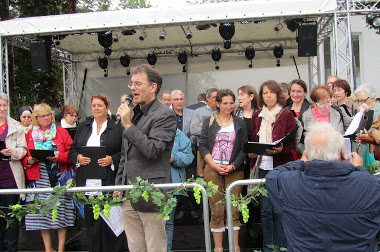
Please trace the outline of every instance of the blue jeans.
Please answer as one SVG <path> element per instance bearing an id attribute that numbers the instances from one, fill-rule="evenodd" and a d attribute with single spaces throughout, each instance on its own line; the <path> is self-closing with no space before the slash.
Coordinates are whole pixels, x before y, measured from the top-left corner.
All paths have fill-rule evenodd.
<path id="1" fill-rule="evenodd" d="M 267 246 L 269 245 L 276 245 L 280 247 L 286 247 L 286 238 L 283 230 L 282 221 L 281 217 L 274 208 L 269 197 L 264 196 L 260 197 L 260 202 L 261 218 L 263 234 L 263 251 L 266 252 L 274 251 Z M 259 178 L 264 178 L 269 171 L 259 169 Z"/>
<path id="2" fill-rule="evenodd" d="M 167 237 L 167 250 L 168 252 L 172 250 L 172 242 L 174 230 L 174 218 L 176 207 L 174 207 L 172 212 L 169 215 L 170 218 L 167 222 L 166 220 L 165 229 Z M 177 201 L 178 203 L 179 196 L 181 195 L 175 195 L 176 199 L 177 197 Z"/>

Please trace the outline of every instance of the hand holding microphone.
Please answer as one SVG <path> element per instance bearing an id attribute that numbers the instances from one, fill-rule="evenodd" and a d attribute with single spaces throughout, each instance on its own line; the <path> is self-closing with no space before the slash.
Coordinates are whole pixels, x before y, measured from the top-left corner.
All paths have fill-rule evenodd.
<path id="1" fill-rule="evenodd" d="M 125 116 L 123 115 L 129 114 L 128 118 L 130 122 L 130 112 L 129 105 L 132 103 L 133 99 L 133 95 L 131 94 L 129 94 L 126 98 L 123 104 L 118 108 L 116 120 L 116 125 L 120 122 L 121 118 Z"/>

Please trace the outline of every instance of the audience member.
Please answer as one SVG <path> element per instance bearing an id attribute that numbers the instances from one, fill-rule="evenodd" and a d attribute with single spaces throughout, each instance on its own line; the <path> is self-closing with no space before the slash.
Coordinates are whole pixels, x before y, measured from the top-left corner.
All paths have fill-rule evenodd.
<path id="1" fill-rule="evenodd" d="M 263 83 L 260 88 L 259 95 L 259 105 L 263 108 L 252 115 L 251 133 L 252 141 L 263 143 L 271 143 L 284 137 L 296 129 L 296 123 L 293 114 L 288 110 L 284 110 L 285 100 L 280 85 L 272 79 Z M 263 250 L 266 252 L 271 250 L 267 245 L 275 245 L 281 247 L 285 247 L 286 241 L 282 225 L 282 219 L 280 214 L 273 208 L 270 197 L 262 196 L 260 199 L 261 219 L 263 232 Z M 265 178 L 268 172 L 278 166 L 293 160 L 292 156 L 290 153 L 294 146 L 294 139 L 278 147 L 271 149 L 267 149 L 265 155 L 250 154 L 257 160 L 254 160 L 255 166 L 252 171 L 251 178 Z"/>
<path id="2" fill-rule="evenodd" d="M 233 115 L 234 111 L 235 97 L 234 93 L 228 89 L 223 89 L 218 91 L 216 98 L 216 114 L 205 118 L 202 124 L 202 133 L 200 137 L 199 148 L 200 152 L 206 163 L 204 170 L 204 177 L 207 182 L 211 181 L 218 186 L 218 192 L 210 198 L 211 217 L 210 226 L 213 235 L 215 247 L 214 251 L 223 251 L 222 240 L 226 225 L 225 218 L 225 207 L 221 202 L 224 198 L 224 194 L 229 184 L 235 181 L 244 179 L 244 162 L 246 155 L 243 151 L 244 144 L 248 141 L 247 137 L 246 126 L 242 119 Z M 235 247 L 234 252 L 240 252 L 238 240 L 238 235 L 241 224 L 239 220 L 239 214 L 237 207 L 233 207 L 234 245 Z M 242 187 L 238 186 L 233 189 L 232 193 L 237 197 L 241 194 Z"/>
<path id="3" fill-rule="evenodd" d="M 183 107 L 185 102 L 183 92 L 180 90 L 173 90 L 171 93 L 171 101 L 172 107 L 175 113 L 176 113 L 177 123 L 177 128 L 184 132 L 189 139 L 190 135 L 190 126 L 193 112 L 195 112 L 193 110 L 186 108 Z"/>
<path id="4" fill-rule="evenodd" d="M 287 242 L 287 251 L 332 251 L 336 252 L 359 251 L 370 251 L 374 252 L 379 250 L 376 237 L 380 229 L 380 188 L 379 179 L 372 175 L 363 168 L 363 159 L 354 151 L 346 163 L 344 152 L 344 141 L 340 132 L 330 124 L 324 123 L 317 123 L 310 127 L 305 140 L 305 153 L 301 161 L 294 161 L 277 167 L 266 175 L 266 188 L 276 210 L 281 214 Z"/>
<path id="5" fill-rule="evenodd" d="M 158 70 L 147 64 L 143 64 L 136 67 L 131 70 L 131 81 L 129 85 L 134 96 L 133 100 L 136 104 L 132 112 L 126 104 L 121 105 L 118 110 L 118 113 L 121 117 L 121 123 L 124 128 L 123 137 L 123 145 L 119 167 L 116 179 L 116 184 L 120 185 L 124 185 L 130 182 L 136 183 L 136 177 L 140 177 L 156 184 L 171 182 L 170 158 L 176 131 L 176 118 L 175 113 L 156 99 L 156 97 L 162 86 L 162 77 Z M 165 230 L 165 220 L 155 220 L 159 214 L 157 206 L 151 200 L 148 202 L 141 198 L 137 202 L 123 201 L 121 209 L 125 230 L 127 237 L 129 250 L 141 252 L 147 251 L 152 252 L 162 252 L 167 250 L 167 238 Z"/>

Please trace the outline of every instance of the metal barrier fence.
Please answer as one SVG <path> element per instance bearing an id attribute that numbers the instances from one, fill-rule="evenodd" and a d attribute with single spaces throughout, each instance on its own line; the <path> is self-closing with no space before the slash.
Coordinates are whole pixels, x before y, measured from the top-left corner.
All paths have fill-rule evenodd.
<path id="1" fill-rule="evenodd" d="M 265 179 L 250 179 L 246 180 L 241 180 L 235 181 L 228 186 L 226 193 L 226 201 L 227 217 L 228 231 L 229 229 L 228 235 L 229 251 L 234 251 L 234 235 L 233 228 L 232 207 L 232 200 L 231 195 L 232 197 L 232 191 L 236 186 L 247 185 L 255 185 L 265 183 Z"/>
<path id="2" fill-rule="evenodd" d="M 167 184 L 153 184 L 154 188 L 166 189 L 170 189 L 179 187 L 192 188 L 196 186 L 201 189 L 202 195 L 203 212 L 204 220 L 205 243 L 205 247 L 207 252 L 211 252 L 211 240 L 209 224 L 209 211 L 208 198 L 206 190 L 203 186 L 196 183 L 185 184 L 179 183 L 169 183 Z M 67 189 L 67 192 L 76 192 L 97 191 L 123 191 L 128 190 L 133 188 L 133 185 L 126 185 L 120 186 L 114 185 L 116 186 L 110 186 L 88 187 L 74 187 Z M 0 194 L 16 194 L 37 193 L 53 193 L 53 188 L 43 188 L 41 189 L 0 189 Z"/>

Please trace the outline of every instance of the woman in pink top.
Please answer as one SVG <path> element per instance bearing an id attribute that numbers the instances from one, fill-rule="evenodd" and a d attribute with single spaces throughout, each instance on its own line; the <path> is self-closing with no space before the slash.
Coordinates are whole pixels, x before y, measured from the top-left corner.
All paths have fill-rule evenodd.
<path id="1" fill-rule="evenodd" d="M 324 122 L 332 124 L 341 134 L 344 134 L 350 123 L 351 123 L 352 119 L 346 112 L 342 107 L 337 107 L 332 105 L 332 100 L 331 93 L 326 86 L 319 85 L 315 86 L 311 92 L 310 97 L 312 101 L 312 106 L 307 110 L 303 113 L 302 118 L 298 118 L 300 123 L 300 124 L 297 130 L 296 145 L 296 151 L 302 155 L 304 148 L 304 140 L 305 134 L 309 126 L 315 123 L 320 123 Z"/>

